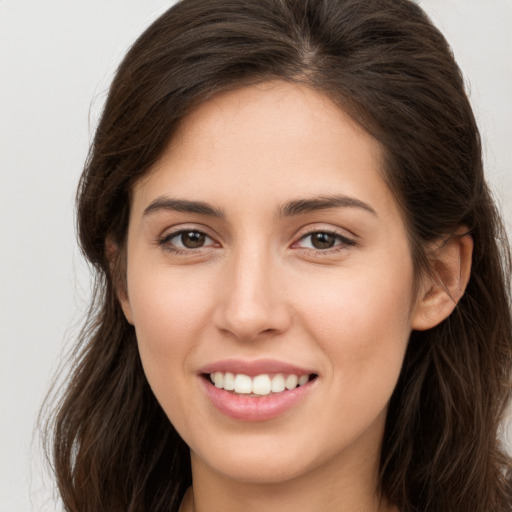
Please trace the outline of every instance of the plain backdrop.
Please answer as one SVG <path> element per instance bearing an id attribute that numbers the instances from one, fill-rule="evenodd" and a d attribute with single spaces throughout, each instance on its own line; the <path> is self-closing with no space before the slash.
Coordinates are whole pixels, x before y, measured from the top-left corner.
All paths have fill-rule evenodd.
<path id="1" fill-rule="evenodd" d="M 38 411 L 65 348 L 76 335 L 89 299 L 89 276 L 75 243 L 73 207 L 75 188 L 113 72 L 129 45 L 143 29 L 173 2 L 159 0 L 0 0 L 0 255 L 1 259 L 0 294 L 0 512 L 59 511 L 51 478 L 43 478 L 44 463 L 34 427 Z M 509 232 L 512 218 L 512 0 L 420 0 L 421 4 L 445 34 L 466 77 L 469 92 L 483 135 L 487 174 L 506 216 Z"/>

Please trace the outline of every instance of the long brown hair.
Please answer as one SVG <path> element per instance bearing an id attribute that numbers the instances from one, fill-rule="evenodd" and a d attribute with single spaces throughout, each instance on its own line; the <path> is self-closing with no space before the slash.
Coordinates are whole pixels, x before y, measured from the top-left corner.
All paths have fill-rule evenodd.
<path id="1" fill-rule="evenodd" d="M 484 180 L 479 133 L 464 88 L 463 79 L 445 39 L 416 4 L 407 0 L 182 0 L 166 12 L 141 35 L 121 63 L 111 88 L 78 189 L 78 229 L 80 244 L 96 275 L 96 288 L 88 319 L 77 345 L 67 389 L 48 428 L 50 457 L 66 511 L 152 512 L 176 510 L 191 478 L 188 450 L 154 398 L 142 370 L 133 327 L 126 322 L 115 294 L 123 280 L 123 250 L 129 217 L 131 187 L 157 161 L 181 121 L 196 105 L 219 92 L 273 79 L 305 84 L 327 94 L 381 143 L 385 156 L 384 174 L 406 220 L 413 258 L 418 272 L 428 271 L 426 248 L 431 241 L 451 235 L 464 225 L 474 238 L 473 268 L 468 288 L 451 316 L 432 330 L 412 333 L 400 379 L 391 399 L 381 457 L 381 492 L 403 512 L 504 511 L 512 510 L 511 462 L 499 442 L 498 431 L 511 392 L 512 332 L 510 305 L 510 254 L 500 220 Z M 115 261 L 107 254 L 106 241 L 111 239 L 121 248 Z"/>

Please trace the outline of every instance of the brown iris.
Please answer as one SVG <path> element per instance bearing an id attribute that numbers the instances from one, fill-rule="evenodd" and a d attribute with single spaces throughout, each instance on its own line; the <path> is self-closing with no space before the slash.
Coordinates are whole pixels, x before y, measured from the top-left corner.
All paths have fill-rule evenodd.
<path id="1" fill-rule="evenodd" d="M 189 249 L 193 249 L 198 248 L 203 246 L 205 241 L 206 235 L 203 233 L 195 231 L 188 231 L 181 234 L 181 241 L 184 247 Z"/>
<path id="2" fill-rule="evenodd" d="M 336 239 L 336 235 L 330 233 L 322 232 L 318 232 L 311 235 L 311 240 L 312 246 L 318 249 L 327 249 L 331 248 L 335 245 Z"/>

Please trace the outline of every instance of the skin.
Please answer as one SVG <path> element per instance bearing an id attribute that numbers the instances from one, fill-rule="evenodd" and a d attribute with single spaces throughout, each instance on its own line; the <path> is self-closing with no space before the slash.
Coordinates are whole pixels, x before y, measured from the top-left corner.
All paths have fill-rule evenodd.
<path id="1" fill-rule="evenodd" d="M 181 510 L 208 511 L 373 511 L 396 510 L 378 495 L 379 457 L 388 402 L 397 381 L 411 330 L 430 328 L 449 314 L 464 287 L 470 242 L 445 244 L 438 266 L 443 268 L 448 288 L 424 277 L 417 287 L 404 224 L 392 194 L 381 177 L 379 144 L 322 94 L 304 86 L 275 82 L 224 93 L 206 101 L 187 117 L 165 153 L 149 174 L 134 187 L 127 245 L 127 292 L 119 295 L 127 320 L 135 325 L 141 358 L 149 383 L 171 422 L 191 449 L 193 488 L 185 499 Z M 205 364 L 233 357 L 249 361 L 268 357 L 314 370 L 318 376 L 311 390 L 296 406 L 274 419 L 258 422 L 237 421 L 220 413 L 204 393 L 198 373 Z M 283 215 L 283 206 L 297 200 L 323 198 L 334 195 L 348 197 L 353 203 Z M 154 206 L 148 213 L 148 207 L 165 198 L 205 202 L 223 216 Z M 203 246 L 185 248 L 179 229 L 206 233 Z M 311 233 L 334 233 L 332 248 L 315 249 Z"/>

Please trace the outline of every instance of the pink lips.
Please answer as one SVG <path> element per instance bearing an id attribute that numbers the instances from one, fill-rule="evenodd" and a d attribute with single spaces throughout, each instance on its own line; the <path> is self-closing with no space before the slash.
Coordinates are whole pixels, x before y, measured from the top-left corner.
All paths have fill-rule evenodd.
<path id="1" fill-rule="evenodd" d="M 306 384 L 294 389 L 259 397 L 240 395 L 215 387 L 208 378 L 204 378 L 204 374 L 208 375 L 217 371 L 223 372 L 242 373 L 251 377 L 262 374 L 274 374 L 278 373 L 299 375 L 311 374 L 316 372 L 286 363 L 272 360 L 261 360 L 250 362 L 239 360 L 226 360 L 210 364 L 202 368 L 200 372 L 201 384 L 206 394 L 215 407 L 223 414 L 237 420 L 252 422 L 269 420 L 282 415 L 300 402 L 316 384 L 317 380 L 311 380 Z"/>
<path id="2" fill-rule="evenodd" d="M 233 359 L 229 359 L 209 364 L 200 369 L 200 373 L 205 374 L 210 374 L 218 371 L 221 372 L 241 373 L 252 377 L 260 374 L 269 373 L 277 373 L 302 375 L 315 373 L 314 370 L 302 368 L 291 364 L 275 360 L 265 359 L 250 361 L 239 360 Z"/>

